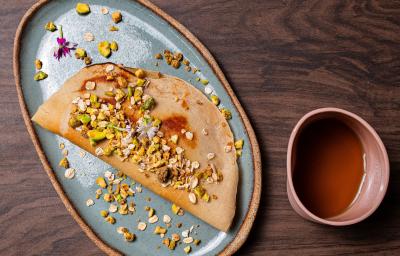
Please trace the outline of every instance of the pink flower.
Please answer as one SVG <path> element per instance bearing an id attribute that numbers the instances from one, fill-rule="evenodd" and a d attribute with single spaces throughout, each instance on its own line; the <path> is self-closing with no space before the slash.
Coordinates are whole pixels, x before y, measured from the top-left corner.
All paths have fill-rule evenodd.
<path id="1" fill-rule="evenodd" d="M 53 55 L 58 61 L 63 57 L 66 57 L 67 53 L 70 57 L 71 55 L 71 51 L 76 49 L 77 44 L 76 43 L 72 43 L 68 41 L 63 37 L 62 26 L 59 26 L 60 35 L 61 36 L 57 38 L 57 41 L 58 47 L 55 47 Z"/>

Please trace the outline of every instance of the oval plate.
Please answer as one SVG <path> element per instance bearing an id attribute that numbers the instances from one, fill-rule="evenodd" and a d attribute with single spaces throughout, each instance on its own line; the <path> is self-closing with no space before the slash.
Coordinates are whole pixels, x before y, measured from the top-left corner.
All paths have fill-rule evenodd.
<path id="1" fill-rule="evenodd" d="M 229 233 L 220 232 L 187 213 L 181 217 L 174 217 L 172 226 L 167 233 L 178 233 L 194 225 L 194 237 L 202 241 L 199 246 L 192 246 L 192 255 L 231 255 L 243 244 L 248 235 L 258 209 L 261 186 L 261 163 L 258 145 L 252 128 L 242 108 L 222 72 L 208 50 L 184 27 L 157 7 L 145 0 L 135 2 L 130 0 L 112 1 L 87 1 L 91 8 L 91 14 L 80 17 L 75 11 L 76 1 L 59 1 L 40 1 L 29 9 L 23 18 L 18 28 L 14 44 L 14 74 L 21 108 L 26 125 L 39 156 L 52 183 L 67 209 L 89 237 L 106 253 L 116 255 L 122 254 L 135 255 L 170 255 L 172 251 L 161 244 L 162 239 L 152 233 L 153 226 L 140 233 L 136 228 L 136 220 L 145 218 L 144 206 L 149 205 L 157 210 L 158 216 L 171 215 L 170 203 L 145 189 L 135 197 L 138 211 L 133 215 L 117 217 L 117 225 L 106 224 L 98 212 L 107 208 L 106 203 L 101 200 L 95 200 L 95 205 L 87 207 L 85 201 L 95 195 L 96 187 L 94 179 L 106 171 L 113 168 L 90 154 L 84 154 L 81 149 L 60 137 L 42 129 L 31 122 L 30 118 L 41 104 L 53 93 L 60 88 L 66 79 L 81 69 L 85 65 L 73 57 L 62 58 L 59 63 L 52 55 L 52 49 L 56 44 L 57 32 L 51 33 L 43 29 L 48 20 L 63 25 L 64 37 L 87 50 L 94 64 L 107 61 L 97 53 L 97 42 L 104 40 L 116 40 L 120 48 L 107 60 L 133 67 L 140 67 L 176 76 L 188 81 L 200 90 L 204 90 L 205 86 L 196 81 L 196 77 L 209 80 L 209 87 L 220 97 L 223 105 L 231 110 L 233 117 L 230 124 L 236 138 L 244 138 L 243 154 L 238 161 L 240 171 L 236 215 Z M 182 68 L 174 69 L 162 61 L 155 67 L 154 55 L 165 49 L 177 50 L 183 53 L 191 64 L 202 71 L 197 73 L 187 72 Z M 65 179 L 63 170 L 57 164 L 63 156 L 58 148 L 60 143 L 64 143 L 69 153 L 68 158 L 72 166 L 77 168 L 76 177 L 72 180 Z M 124 20 L 116 25 L 120 30 L 116 32 L 110 32 L 109 27 L 112 23 L 110 16 L 101 14 L 101 7 L 107 7 L 110 11 L 121 10 Z M 35 59 L 42 59 L 44 71 L 49 74 L 48 78 L 39 82 L 33 80 Z M 134 243 L 126 243 L 116 231 L 117 226 L 125 226 L 138 235 Z M 95 42 L 85 42 L 82 35 L 86 32 L 92 32 L 95 37 Z M 183 245 L 178 245 L 173 254 L 184 255 Z M 183 227 L 178 229 L 174 224 L 182 221 Z M 148 197 L 152 198 L 151 202 L 145 202 Z"/>

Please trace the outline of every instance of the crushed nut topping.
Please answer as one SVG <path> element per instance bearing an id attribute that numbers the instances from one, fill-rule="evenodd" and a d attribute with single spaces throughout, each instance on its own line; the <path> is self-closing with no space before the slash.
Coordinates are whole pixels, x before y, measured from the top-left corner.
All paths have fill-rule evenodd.
<path id="1" fill-rule="evenodd" d="M 90 143 L 95 149 L 95 155 L 107 157 L 114 156 L 123 162 L 130 162 L 139 166 L 138 171 L 147 176 L 151 174 L 156 175 L 160 183 L 160 187 L 171 187 L 178 190 L 187 191 L 191 202 L 196 203 L 199 199 L 209 203 L 211 197 L 203 186 L 210 183 L 217 183 L 222 181 L 222 173 L 214 166 L 209 165 L 201 168 L 199 161 L 188 159 L 185 155 L 185 149 L 181 147 L 178 134 L 173 134 L 168 137 L 161 130 L 163 121 L 152 115 L 152 111 L 158 100 L 146 94 L 147 87 L 151 85 L 144 70 L 136 69 L 134 77 L 123 77 L 116 72 L 114 65 L 110 64 L 105 67 L 105 75 L 114 81 L 113 87 L 107 88 L 103 95 L 95 95 L 96 83 L 89 81 L 85 84 L 85 98 L 78 97 L 71 102 L 73 106 L 68 124 L 72 128 L 80 132 L 83 137 L 88 139 Z M 116 179 L 109 171 L 105 176 L 109 184 L 102 178 L 96 182 L 103 188 L 113 185 L 120 185 L 121 179 Z M 134 211 L 134 207 L 120 206 L 115 211 L 125 214 Z M 185 130 L 181 131 L 187 140 L 193 140 L 194 132 Z M 110 192 L 104 195 L 104 199 L 109 202 L 115 200 Z M 215 153 L 209 153 L 206 159 L 210 160 L 215 157 Z M 179 208 L 175 214 L 183 215 L 183 210 Z M 143 189 L 138 185 L 135 190 L 140 193 Z M 135 119 L 131 119 L 130 112 L 134 112 Z M 203 129 L 202 134 L 207 135 L 208 131 Z M 182 58 L 177 53 L 176 58 Z M 130 190 L 134 193 L 133 186 Z"/>
<path id="2" fill-rule="evenodd" d="M 94 205 L 94 201 L 92 199 L 88 199 L 86 202 L 86 206 L 90 207 L 90 206 Z"/>
<path id="3" fill-rule="evenodd" d="M 75 174 L 75 169 L 71 168 L 69 168 L 65 170 L 65 175 L 64 173 L 65 178 L 70 179 L 74 178 Z"/>

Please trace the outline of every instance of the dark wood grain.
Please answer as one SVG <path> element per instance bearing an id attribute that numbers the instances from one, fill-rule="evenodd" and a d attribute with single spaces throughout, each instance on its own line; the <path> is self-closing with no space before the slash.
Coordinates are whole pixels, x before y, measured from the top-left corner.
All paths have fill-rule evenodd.
<path id="1" fill-rule="evenodd" d="M 400 255 L 400 36 L 400 1 L 320 1 L 252 1 L 230 0 L 208 1 L 156 0 L 155 3 L 187 27 L 209 48 L 221 66 L 251 120 L 260 144 L 263 160 L 263 192 L 258 216 L 248 240 L 237 255 L 328 255 L 349 254 Z M 300 218 L 291 208 L 286 195 L 286 148 L 291 130 L 302 115 L 313 109 L 327 106 L 340 107 L 359 114 L 377 130 L 387 148 L 391 166 L 391 178 L 387 195 L 381 207 L 367 221 L 348 227 L 334 228 L 311 223 Z M 16 28 L 23 14 L 36 1 L 24 0 L 0 1 L 0 110 L 0 234 L 0 255 L 102 255 L 101 251 L 88 239 L 69 215 L 53 189 L 40 163 L 26 130 L 20 112 L 12 72 L 12 45 Z"/>

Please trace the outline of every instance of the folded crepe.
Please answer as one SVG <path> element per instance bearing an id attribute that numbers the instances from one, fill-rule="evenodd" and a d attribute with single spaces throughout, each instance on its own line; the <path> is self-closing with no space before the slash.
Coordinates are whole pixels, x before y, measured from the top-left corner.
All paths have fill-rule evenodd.
<path id="1" fill-rule="evenodd" d="M 64 85 L 42 105 L 31 119 L 44 128 L 65 138 L 121 171 L 157 194 L 196 216 L 219 230 L 228 231 L 235 213 L 238 178 L 238 169 L 232 131 L 222 113 L 209 99 L 193 86 L 178 78 L 151 71 L 124 67 L 110 63 L 87 66 L 66 81 Z"/>

